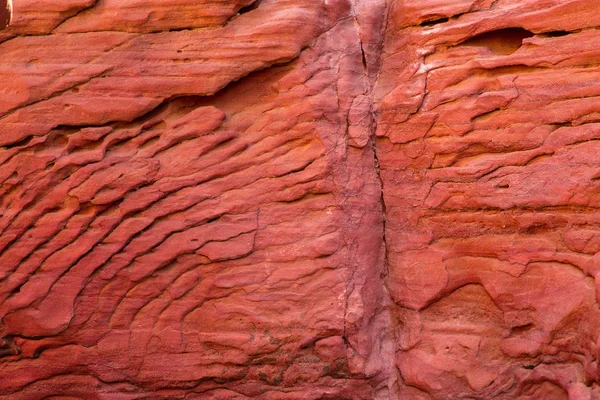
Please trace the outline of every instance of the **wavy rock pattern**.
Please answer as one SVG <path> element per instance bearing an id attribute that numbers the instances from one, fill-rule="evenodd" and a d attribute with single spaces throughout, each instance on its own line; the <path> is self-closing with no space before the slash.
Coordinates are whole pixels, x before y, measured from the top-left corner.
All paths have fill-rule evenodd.
<path id="1" fill-rule="evenodd" d="M 150 0 L 14 0 L 11 25 L 0 32 L 0 373 L 0 399 L 172 399 L 600 399 L 598 356 L 600 320 L 596 279 L 600 249 L 598 115 L 599 4 L 591 0 L 395 0 L 180 0 L 169 2 Z"/>
<path id="2" fill-rule="evenodd" d="M 598 3 L 591 1 L 461 1 L 455 2 L 404 0 L 391 5 L 378 94 L 377 148 L 386 209 L 387 285 L 394 304 L 397 350 L 396 365 L 402 377 L 401 399 L 600 399 L 598 356 L 600 317 L 598 306 L 598 220 L 599 114 L 598 93 Z"/>

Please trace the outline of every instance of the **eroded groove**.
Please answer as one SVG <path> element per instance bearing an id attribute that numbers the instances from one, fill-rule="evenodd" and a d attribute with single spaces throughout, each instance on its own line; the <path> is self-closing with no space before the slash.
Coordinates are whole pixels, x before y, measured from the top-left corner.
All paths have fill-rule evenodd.
<path id="1" fill-rule="evenodd" d="M 433 17 L 431 18 L 426 20 L 420 23 L 419 26 L 426 27 L 430 27 L 448 22 L 451 19 L 448 17 Z"/>
<path id="2" fill-rule="evenodd" d="M 243 7 L 238 10 L 238 14 L 241 15 L 245 14 L 254 10 L 258 9 L 262 1 L 263 0 L 254 0 L 252 3 L 247 6 Z"/>
<path id="3" fill-rule="evenodd" d="M 552 38 L 557 37 L 562 37 L 567 36 L 573 33 L 573 32 L 561 30 L 557 31 L 550 31 L 541 33 L 539 36 L 544 37 L 548 37 Z"/>

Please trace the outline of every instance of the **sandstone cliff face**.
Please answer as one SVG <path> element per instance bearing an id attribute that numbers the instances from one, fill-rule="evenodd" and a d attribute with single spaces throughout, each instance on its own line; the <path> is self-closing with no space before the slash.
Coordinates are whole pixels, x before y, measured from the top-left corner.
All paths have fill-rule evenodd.
<path id="1" fill-rule="evenodd" d="M 600 74 L 599 4 L 591 0 L 393 0 L 59 0 L 13 0 L 11 23 L 0 35 L 0 399 L 82 398 L 101 399 L 600 399 L 598 356 L 600 321 L 595 278 L 600 271 L 599 202 Z"/>

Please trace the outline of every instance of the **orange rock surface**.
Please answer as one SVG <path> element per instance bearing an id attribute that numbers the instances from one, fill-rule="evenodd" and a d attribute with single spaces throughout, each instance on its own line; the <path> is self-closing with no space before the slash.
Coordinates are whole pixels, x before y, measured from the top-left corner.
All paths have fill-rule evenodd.
<path id="1" fill-rule="evenodd" d="M 598 63 L 600 36 L 597 31 L 599 3 L 591 1 L 452 1 L 397 1 L 390 7 L 381 70 L 375 97 L 378 116 L 376 138 L 386 212 L 387 286 L 392 299 L 397 348 L 395 364 L 401 377 L 401 399 L 600 399 L 597 364 L 600 327 L 598 300 L 600 198 L 599 167 L 599 79 Z"/>
<path id="2" fill-rule="evenodd" d="M 12 0 L 10 21 L 0 36 L 0 399 L 452 399 L 600 400 L 600 316 L 596 278 L 600 271 L 600 102 L 600 32 L 600 3 L 590 0 L 298 0 Z"/>

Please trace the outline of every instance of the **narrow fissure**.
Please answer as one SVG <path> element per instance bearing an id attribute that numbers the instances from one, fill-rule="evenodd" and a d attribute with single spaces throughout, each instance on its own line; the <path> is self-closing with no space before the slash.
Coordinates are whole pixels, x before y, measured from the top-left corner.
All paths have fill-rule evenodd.
<path id="1" fill-rule="evenodd" d="M 359 41 L 364 73 L 369 81 L 369 93 L 371 122 L 369 136 L 373 160 L 373 166 L 379 186 L 379 205 L 381 237 L 381 256 L 373 267 L 372 276 L 376 280 L 380 304 L 376 314 L 371 316 L 374 320 L 382 318 L 380 327 L 386 332 L 372 342 L 373 346 L 379 344 L 379 348 L 377 356 L 381 368 L 378 375 L 379 383 L 376 398 L 387 399 L 395 398 L 398 394 L 396 386 L 399 372 L 396 366 L 396 359 L 390 354 L 396 354 L 397 346 L 395 338 L 395 324 L 390 311 L 390 305 L 394 303 L 388 288 L 388 245 L 386 233 L 387 229 L 387 211 L 384 193 L 384 183 L 381 174 L 381 165 L 378 154 L 376 131 L 377 127 L 377 113 L 375 103 L 375 88 L 378 82 L 382 65 L 382 54 L 384 54 L 385 36 L 388 29 L 390 6 L 387 4 L 381 18 L 377 36 L 377 54 L 376 58 L 367 59 L 361 35 Z M 444 18 L 434 21 L 433 24 L 446 22 Z"/>
<path id="2" fill-rule="evenodd" d="M 364 71 L 367 71 L 367 62 L 363 46 L 362 41 L 360 43 L 361 56 L 362 58 L 362 63 Z"/>
<path id="3" fill-rule="evenodd" d="M 376 139 L 372 137 L 372 149 L 374 160 L 374 165 L 376 174 L 379 181 L 380 189 L 380 200 L 382 216 L 383 231 L 382 235 L 385 254 L 384 263 L 384 278 L 387 274 L 388 263 L 387 254 L 386 227 L 386 217 L 387 213 L 384 195 L 384 183 L 381 174 L 379 159 L 377 153 Z"/>
<path id="4" fill-rule="evenodd" d="M 419 24 L 419 26 L 424 27 L 429 27 L 433 26 L 450 21 L 448 17 L 438 17 L 440 18 L 429 19 L 424 21 Z"/>

